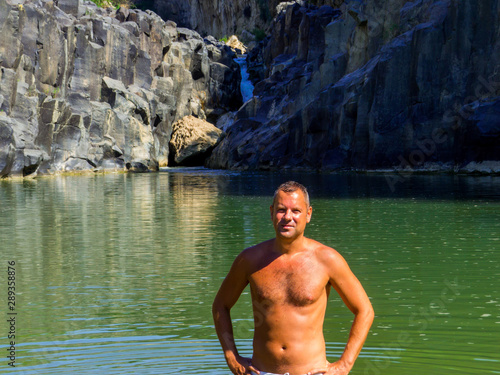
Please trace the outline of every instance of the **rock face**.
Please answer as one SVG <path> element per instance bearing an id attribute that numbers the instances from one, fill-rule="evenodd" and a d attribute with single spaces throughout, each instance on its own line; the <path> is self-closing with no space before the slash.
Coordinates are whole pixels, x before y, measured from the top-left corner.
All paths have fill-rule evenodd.
<path id="1" fill-rule="evenodd" d="M 151 9 L 166 20 L 171 20 L 183 27 L 193 29 L 204 35 L 212 35 L 218 38 L 226 37 L 235 34 L 245 43 L 249 41 L 244 37 L 245 33 L 259 32 L 267 30 L 274 17 L 289 5 L 297 3 L 301 5 L 310 4 L 318 6 L 326 5 L 334 7 L 340 6 L 345 0 L 292 0 L 285 2 L 278 0 L 222 0 L 210 1 L 188 0 L 133 0 L 134 4 L 141 9 Z"/>
<path id="2" fill-rule="evenodd" d="M 154 11 L 166 20 L 172 20 L 181 26 L 196 30 L 203 35 L 213 35 L 220 38 L 234 34 L 240 35 L 244 30 L 251 31 L 258 29 L 266 30 L 276 13 L 276 8 L 280 1 L 278 0 L 239 0 L 235 1 L 231 0 L 201 1 L 197 0 L 133 0 L 138 7 L 150 9 Z"/>
<path id="3" fill-rule="evenodd" d="M 202 35 L 212 35 L 218 38 L 227 37 L 236 33 L 240 38 L 244 32 L 251 32 L 256 29 L 266 30 L 277 13 L 289 4 L 297 3 L 301 4 L 310 3 L 316 5 L 339 6 L 344 0 L 315 0 L 311 1 L 299 0 L 292 0 L 288 2 L 283 2 L 279 0 L 220 0 L 210 1 L 188 0 L 132 0 L 139 9 L 151 9 L 165 20 L 171 20 L 183 27 L 194 29 Z"/>
<path id="4" fill-rule="evenodd" d="M 172 136 L 170 141 L 171 157 L 171 161 L 170 165 L 202 165 L 207 156 L 211 151 L 220 141 L 223 135 L 222 131 L 208 122 L 197 118 L 193 116 L 187 116 L 173 124 Z"/>
<path id="5" fill-rule="evenodd" d="M 0 0 L 0 176 L 25 176 L 69 170 L 127 169 L 141 171 L 176 163 L 190 163 L 199 158 L 183 156 L 182 147 L 172 137 L 172 124 L 188 116 L 220 124 L 226 134 L 207 161 L 209 167 L 239 169 L 301 168 L 323 170 L 422 169 L 478 172 L 497 171 L 500 158 L 500 0 L 418 0 L 411 2 L 400 0 L 330 0 L 278 2 L 257 0 L 233 1 L 151 1 L 182 24 L 197 28 L 198 32 L 227 36 L 244 29 L 267 28 L 274 14 L 267 39 L 249 54 L 249 71 L 255 83 L 254 97 L 243 105 L 239 89 L 240 71 L 230 48 L 215 40 L 162 19 L 151 11 L 99 9 L 93 3 L 74 0 Z M 204 157 L 213 145 L 194 151 Z M 178 131 L 186 140 L 187 129 Z"/>
<path id="6" fill-rule="evenodd" d="M 82 3 L 77 0 L 42 1 L 15 1 L 0 0 L 0 149 L 0 177 L 29 175 L 69 170 L 121 169 L 127 167 L 134 170 L 154 169 L 168 164 L 170 139 L 174 122 L 186 116 L 193 115 L 201 119 L 216 118 L 227 111 L 236 109 L 242 104 L 239 89 L 240 72 L 232 51 L 212 38 L 202 39 L 198 33 L 177 26 L 172 22 L 165 22 L 155 13 L 124 9 L 101 9 L 89 2 Z"/>
<path id="7" fill-rule="evenodd" d="M 324 170 L 351 169 L 359 170 L 394 169 L 412 171 L 417 169 L 460 170 L 469 164 L 500 160 L 500 22 L 499 18 L 500 0 L 441 0 L 422 0 L 411 2 L 400 0 L 367 0 L 363 1 L 346 1 L 339 8 L 292 5 L 285 8 L 275 19 L 270 30 L 270 37 L 249 55 L 250 70 L 256 82 L 253 98 L 236 113 L 234 123 L 226 128 L 227 135 L 213 153 L 207 165 L 217 168 L 250 169 L 302 168 Z"/>

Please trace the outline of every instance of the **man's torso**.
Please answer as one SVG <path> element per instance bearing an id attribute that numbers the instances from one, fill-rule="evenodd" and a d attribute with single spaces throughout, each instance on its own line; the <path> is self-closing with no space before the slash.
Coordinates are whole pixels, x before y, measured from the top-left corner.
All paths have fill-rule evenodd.
<path id="1" fill-rule="evenodd" d="M 323 334 L 323 321 L 330 287 L 328 273 L 317 254 L 322 245 L 314 241 L 309 241 L 309 247 L 303 251 L 292 255 L 275 253 L 272 249 L 272 240 L 256 246 L 251 260 L 252 266 L 249 278 L 251 289 L 255 323 L 253 364 L 260 370 L 277 373 L 303 374 L 315 368 L 325 366 L 326 362 L 325 344 Z"/>

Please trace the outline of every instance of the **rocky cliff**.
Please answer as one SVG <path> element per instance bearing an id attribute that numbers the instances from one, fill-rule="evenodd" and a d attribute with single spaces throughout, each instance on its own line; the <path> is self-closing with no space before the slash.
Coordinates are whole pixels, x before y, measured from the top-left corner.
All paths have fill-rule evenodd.
<path id="1" fill-rule="evenodd" d="M 260 12 L 276 12 L 266 39 L 247 57 L 255 86 L 254 96 L 240 108 L 242 99 L 239 90 L 240 73 L 231 50 L 210 37 L 203 39 L 198 33 L 163 20 L 151 11 L 99 9 L 93 3 L 74 0 L 0 0 L 0 176 L 25 176 L 69 170 L 146 170 L 185 160 L 198 163 L 217 145 L 205 165 L 215 168 L 244 169 L 301 168 L 319 170 L 418 170 L 499 172 L 500 146 L 500 0 L 415 0 L 293 1 L 279 4 L 257 0 L 225 2 L 164 1 L 179 12 L 185 7 L 201 32 L 224 32 L 259 25 Z M 197 121 L 207 119 L 214 123 L 221 115 L 233 110 L 218 123 L 227 135 Z M 199 134 L 197 127 L 204 127 L 210 135 Z M 198 157 L 188 154 L 197 149 Z"/>
<path id="2" fill-rule="evenodd" d="M 223 0 L 208 1 L 188 0 L 133 0 L 138 7 L 150 9 L 166 20 L 173 20 L 181 26 L 196 30 L 203 35 L 211 35 L 220 38 L 234 34 L 240 35 L 245 30 L 250 32 L 255 29 L 266 29 L 275 13 L 274 9 L 279 2 L 278 0 L 245 0 L 241 1 Z"/>
<path id="3" fill-rule="evenodd" d="M 193 115 L 200 119 L 215 118 L 226 111 L 238 109 L 242 101 L 239 89 L 240 73 L 238 65 L 233 61 L 234 53 L 211 38 L 204 39 L 197 33 L 164 21 L 154 13 L 123 9 L 99 9 L 93 3 L 74 0 L 44 1 L 0 0 L 0 151 L 0 176 L 24 176 L 70 170 L 130 169 L 135 170 L 155 169 L 168 163 L 172 124 L 186 116 Z"/>
<path id="4" fill-rule="evenodd" d="M 210 1 L 188 0 L 131 0 L 139 8 L 152 10 L 166 20 L 172 20 L 181 26 L 196 30 L 203 35 L 212 35 L 219 38 L 236 34 L 241 37 L 256 30 L 266 31 L 273 19 L 283 8 L 294 3 L 304 4 L 308 3 L 319 6 L 324 5 L 339 6 L 345 1 L 341 0 L 314 0 L 310 1 L 300 0 L 293 0 L 286 2 L 278 0 L 216 0 Z"/>
<path id="5" fill-rule="evenodd" d="M 302 168 L 324 170 L 353 169 L 357 170 L 390 169 L 413 171 L 417 169 L 436 170 L 499 172 L 500 144 L 500 0 L 443 0 L 367 0 L 363 1 L 346 1 L 337 7 L 294 4 L 285 8 L 278 14 L 270 28 L 270 36 L 248 56 L 255 83 L 254 97 L 237 112 L 225 138 L 213 153 L 207 165 L 216 168 L 251 169 Z"/>

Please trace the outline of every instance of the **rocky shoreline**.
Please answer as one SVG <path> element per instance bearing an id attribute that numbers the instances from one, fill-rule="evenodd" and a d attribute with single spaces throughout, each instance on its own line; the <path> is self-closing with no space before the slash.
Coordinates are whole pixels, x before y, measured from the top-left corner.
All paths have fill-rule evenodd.
<path id="1" fill-rule="evenodd" d="M 478 6 L 473 0 L 422 0 L 411 2 L 399 0 L 330 1 L 271 3 L 273 19 L 262 25 L 254 12 L 260 1 L 251 2 L 251 17 L 234 27 L 266 27 L 268 35 L 246 58 L 254 86 L 253 97 L 243 104 L 240 89 L 241 75 L 234 50 L 219 41 L 160 18 L 154 12 L 126 9 L 100 9 L 91 2 L 78 0 L 0 0 L 0 70 L 0 178 L 81 172 L 121 171 L 144 172 L 174 165 L 203 165 L 217 169 L 248 170 L 304 170 L 330 172 L 392 173 L 398 176 L 414 173 L 500 174 L 500 0 L 485 0 Z M 223 23 L 204 23 L 203 33 L 228 31 L 243 2 L 220 3 L 227 14 Z"/>
<path id="2" fill-rule="evenodd" d="M 221 113 L 237 110 L 241 104 L 239 65 L 233 61 L 235 54 L 230 48 L 212 38 L 203 38 L 194 31 L 178 27 L 172 22 L 166 22 L 152 12 L 124 9 L 101 9 L 91 2 L 81 2 L 77 0 L 42 1 L 14 1 L 0 0 L 0 29 L 3 36 L 0 40 L 0 177 L 30 176 L 71 171 L 114 170 L 146 171 L 155 170 L 168 164 L 173 124 L 187 116 L 194 116 L 203 121 L 218 117 Z"/>

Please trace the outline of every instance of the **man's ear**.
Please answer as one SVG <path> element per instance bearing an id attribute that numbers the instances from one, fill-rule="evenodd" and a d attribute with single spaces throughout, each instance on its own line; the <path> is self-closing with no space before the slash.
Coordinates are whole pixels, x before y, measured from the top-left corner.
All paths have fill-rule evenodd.
<path id="1" fill-rule="evenodd" d="M 308 220 L 305 222 L 309 223 L 311 219 L 312 213 L 312 206 L 309 206 L 308 208 L 306 220 Z"/>
<path id="2" fill-rule="evenodd" d="M 271 218 L 273 221 L 273 213 L 274 205 L 271 205 L 270 208 L 270 212 Z"/>

